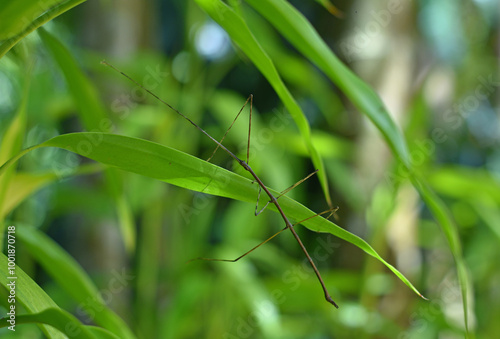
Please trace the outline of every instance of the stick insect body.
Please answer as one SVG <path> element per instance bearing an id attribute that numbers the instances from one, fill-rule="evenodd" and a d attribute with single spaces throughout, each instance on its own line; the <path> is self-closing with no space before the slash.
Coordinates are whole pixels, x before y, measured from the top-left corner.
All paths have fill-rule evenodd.
<path id="1" fill-rule="evenodd" d="M 111 68 L 131 81 L 182 117 L 190 123 L 201 132 L 213 141 L 217 146 L 216 151 L 219 147 L 225 151 L 230 156 L 241 166 L 250 173 L 259 186 L 259 190 L 262 189 L 267 194 L 270 199 L 268 203 L 274 204 L 285 223 L 285 227 L 281 230 L 263 242 L 241 256 L 233 260 L 215 259 L 197 258 L 197 259 L 234 262 L 240 259 L 261 245 L 267 242 L 285 230 L 289 229 L 301 248 L 314 271 L 320 283 L 327 301 L 337 308 L 338 306 L 330 295 L 325 285 L 320 273 L 315 264 L 294 228 L 294 226 L 289 220 L 283 211 L 277 199 L 281 196 L 300 183 L 308 178 L 304 179 L 289 189 L 285 190 L 280 196 L 276 197 L 272 194 L 257 175 L 248 164 L 249 152 L 249 146 L 247 149 L 247 161 L 242 160 L 239 158 L 221 143 L 227 133 L 224 136 L 220 142 L 214 138 L 189 118 L 176 109 L 149 90 L 140 84 L 132 78 L 105 61 L 100 62 Z M 250 144 L 251 118 L 251 108 L 250 110 L 250 117 L 248 145 Z M 252 102 L 253 95 L 250 95 L 245 104 L 249 101 Z M 335 210 L 331 209 L 324 212 L 333 211 Z M 243 109 L 243 107 L 238 114 L 237 118 Z M 258 214 L 256 210 L 256 215 Z"/>

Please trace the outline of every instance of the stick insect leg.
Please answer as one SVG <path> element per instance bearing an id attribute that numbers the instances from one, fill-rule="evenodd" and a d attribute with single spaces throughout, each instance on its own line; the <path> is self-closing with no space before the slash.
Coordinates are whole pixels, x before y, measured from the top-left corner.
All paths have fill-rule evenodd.
<path id="1" fill-rule="evenodd" d="M 249 152 L 248 150 L 250 143 L 250 135 L 251 119 L 252 109 L 253 95 L 251 94 L 247 99 L 236 116 L 231 124 L 226 131 L 224 135 L 220 141 L 217 145 L 211 156 L 206 160 L 210 161 L 213 157 L 217 151 L 227 135 L 229 131 L 232 127 L 238 118 L 249 101 L 250 101 L 250 120 L 249 135 L 247 153 L 247 164 L 248 162 L 248 156 Z"/>
<path id="2" fill-rule="evenodd" d="M 257 201 L 255 209 L 255 216 L 257 216 L 269 205 L 270 201 L 268 201 L 264 207 L 259 211 L 258 212 L 258 208 L 260 197 L 261 191 L 261 187 L 259 186 L 258 190 L 258 194 Z"/>
<path id="3" fill-rule="evenodd" d="M 309 175 L 302 179 L 297 182 L 293 185 L 281 192 L 279 196 L 276 197 L 276 199 L 278 199 L 282 196 L 289 192 L 291 190 L 299 185 L 305 181 L 318 172 L 318 170 L 315 170 L 315 171 L 309 174 Z M 261 189 L 259 186 L 259 192 L 258 196 L 257 201 L 255 212 L 255 216 L 257 216 L 261 213 L 262 213 L 264 209 L 268 206 L 271 201 L 268 201 L 264 207 L 259 211 L 257 211 L 258 206 L 260 197 Z"/>
<path id="4" fill-rule="evenodd" d="M 324 219 L 329 219 L 339 208 L 338 206 L 334 208 L 331 208 L 322 212 L 316 214 L 298 222 L 292 225 L 293 226 L 295 226 L 313 218 L 327 213 L 330 212 L 330 214 Z"/>
<path id="5" fill-rule="evenodd" d="M 285 227 L 264 241 L 260 243 L 251 249 L 235 259 L 223 259 L 203 258 L 201 257 L 189 260 L 187 263 L 198 260 L 212 261 L 231 262 L 236 262 L 252 252 L 259 247 L 264 244 L 268 242 L 288 228 L 289 227 Z"/>
<path id="6" fill-rule="evenodd" d="M 249 122 L 248 138 L 247 143 L 247 156 L 246 163 L 249 164 L 249 151 L 250 147 L 251 131 L 252 114 L 253 102 L 253 94 L 250 94 L 249 99 L 250 99 L 250 103 Z M 248 103 L 248 98 L 247 101 Z"/>
<path id="7" fill-rule="evenodd" d="M 314 171 L 304 178 L 300 180 L 288 188 L 281 192 L 279 196 L 276 197 L 276 199 L 280 199 L 279 198 L 287 193 L 308 179 L 319 171 L 317 168 L 315 171 Z"/>

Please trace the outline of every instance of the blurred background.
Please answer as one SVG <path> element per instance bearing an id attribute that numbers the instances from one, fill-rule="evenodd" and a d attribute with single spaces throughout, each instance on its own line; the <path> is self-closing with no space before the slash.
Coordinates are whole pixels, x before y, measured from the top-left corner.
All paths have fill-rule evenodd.
<path id="1" fill-rule="evenodd" d="M 58 172 L 58 179 L 34 193 L 10 214 L 9 219 L 42 229 L 79 262 L 101 291 L 109 291 L 111 279 L 124 270 L 134 277 L 109 296 L 108 303 L 140 338 L 464 338 L 463 309 L 454 260 L 442 231 L 399 166 L 379 132 L 320 71 L 283 39 L 264 18 L 243 2 L 239 9 L 262 47 L 268 53 L 311 125 L 313 141 L 324 161 L 333 205 L 340 207 L 332 221 L 369 242 L 381 256 L 403 273 L 429 300 L 422 300 L 385 267 L 356 247 L 329 235 L 296 228 L 317 264 L 339 310 L 325 302 L 320 286 L 294 239 L 286 232 L 237 263 L 185 262 L 196 257 L 235 258 L 284 227 L 278 215 L 268 210 L 255 218 L 253 205 L 186 190 L 124 171 L 122 188 L 133 226 L 126 230 L 120 225 L 115 201 L 107 190 L 101 166 L 59 149 L 40 149 L 20 161 L 21 170 L 36 173 Z M 347 66 L 376 90 L 407 139 L 413 163 L 451 210 L 458 228 L 471 281 L 469 306 L 470 328 L 480 338 L 494 338 L 500 331 L 500 269 L 500 223 L 499 2 L 492 0 L 458 1 L 337 1 L 333 3 L 344 15 L 333 15 L 320 1 L 290 1 L 312 24 L 326 43 Z M 89 78 L 112 121 L 112 132 L 154 141 L 206 159 L 215 146 L 190 125 L 121 76 L 100 64 L 105 58 L 185 114 L 219 140 L 251 93 L 254 97 L 250 165 L 268 186 L 281 191 L 315 170 L 297 128 L 269 83 L 219 26 L 192 1 L 87 1 L 43 26 L 64 43 Z M 85 130 L 70 90 L 57 64 L 35 32 L 0 61 L 0 133 L 4 133 L 23 96 L 19 84 L 24 66 L 16 60 L 24 47 L 33 63 L 33 77 L 29 96 L 26 147 L 60 134 Z M 78 306 L 29 256 L 18 249 L 18 263 L 62 307 L 78 315 Z M 329 207 L 315 175 L 287 194 L 318 213 Z M 225 140 L 226 147 L 245 158 L 248 121 L 246 109 Z M 241 174 L 242 170 L 220 150 L 211 162 Z M 35 326 L 23 325 L 18 330 L 31 338 L 41 337 Z M 76 169 L 86 165 L 95 166 L 87 174 Z"/>

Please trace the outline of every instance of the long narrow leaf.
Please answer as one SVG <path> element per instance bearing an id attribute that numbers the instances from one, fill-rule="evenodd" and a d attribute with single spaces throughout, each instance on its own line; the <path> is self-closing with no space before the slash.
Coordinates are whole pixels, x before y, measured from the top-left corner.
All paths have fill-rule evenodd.
<path id="1" fill-rule="evenodd" d="M 20 324 L 35 323 L 49 325 L 57 329 L 62 333 L 66 334 L 68 338 L 83 339 L 117 339 L 120 338 L 111 333 L 100 328 L 92 326 L 85 326 L 75 317 L 69 313 L 61 309 L 49 308 L 41 312 L 33 314 L 16 315 L 16 327 Z M 0 328 L 11 326 L 7 318 L 2 318 L 0 321 Z"/>
<path id="2" fill-rule="evenodd" d="M 50 7 L 45 7 L 43 2 L 34 2 L 30 0 L 7 1 L 9 2 L 17 2 L 22 7 L 39 7 L 46 12 L 37 12 L 30 9 L 30 12 L 39 14 L 40 16 L 31 18 L 25 16 L 23 12 L 14 12 L 10 19 L 11 22 L 20 22 L 24 23 L 27 19 L 30 24 L 15 26 L 17 25 L 9 26 L 16 28 L 13 30 L 4 32 L 4 37 L 3 41 L 0 41 L 0 59 L 13 47 L 21 40 L 30 33 L 47 22 L 85 1 L 86 0 L 72 0 L 58 1 L 57 5 Z M 0 17 L 2 21 L 11 14 L 9 14 L 10 9 L 7 6 L 1 9 L 6 11 L 0 11 Z M 5 1 L 1 3 L 8 3 Z"/>
<path id="3" fill-rule="evenodd" d="M 0 40 L 4 40 L 16 35 L 26 29 L 31 23 L 30 19 L 34 20 L 44 13 L 46 9 L 59 6 L 64 1 L 56 0 L 46 0 L 41 6 L 41 3 L 27 0 L 19 0 L 15 1 L 2 1 L 0 4 L 0 14 L 2 18 L 0 22 Z"/>
<path id="4" fill-rule="evenodd" d="M 110 132 L 111 125 L 111 121 L 107 116 L 106 111 L 99 98 L 97 91 L 80 68 L 76 60 L 68 49 L 54 36 L 41 27 L 38 32 L 44 43 L 51 53 L 62 72 L 65 78 L 72 96 L 79 111 L 79 116 L 82 121 L 85 128 L 90 131 Z"/>
<path id="5" fill-rule="evenodd" d="M 402 134 L 390 116 L 382 101 L 372 88 L 360 79 L 343 64 L 328 47 L 305 17 L 285 0 L 247 0 L 259 13 L 268 19 L 271 24 L 296 48 L 305 56 L 316 65 L 339 87 L 358 109 L 370 119 L 383 135 L 393 153 L 402 163 L 408 171 L 410 179 L 417 189 L 439 223 L 446 237 L 457 267 L 458 277 L 462 292 L 465 325 L 468 332 L 467 292 L 470 283 L 466 273 L 466 267 L 464 262 L 457 228 L 446 206 L 438 196 L 431 190 L 423 177 L 419 177 L 413 170 L 406 142 Z"/>
<path id="6" fill-rule="evenodd" d="M 39 262 L 48 274 L 81 305 L 79 311 L 91 311 L 88 315 L 92 317 L 92 321 L 98 324 L 119 336 L 121 338 L 136 338 L 122 319 L 111 310 L 105 303 L 100 296 L 100 292 L 86 273 L 74 259 L 56 243 L 42 232 L 30 227 L 17 227 L 17 235 L 38 263 Z"/>
<path id="7" fill-rule="evenodd" d="M 254 203 L 258 192 L 257 186 L 248 179 L 220 167 L 177 150 L 155 143 L 140 139 L 104 133 L 92 133 L 76 133 L 61 135 L 23 151 L 0 168 L 0 175 L 22 155 L 37 148 L 44 147 L 56 147 L 68 150 L 113 167 L 161 180 L 171 184 L 191 190 L 248 202 Z M 418 295 L 422 296 L 418 291 L 398 270 L 388 263 L 367 243 L 362 239 L 324 218 L 312 218 L 301 224 L 313 231 L 330 233 L 358 247 L 384 264 Z M 289 218 L 296 221 L 303 220 L 316 214 L 293 199 L 283 196 L 280 200 L 280 205 Z M 277 191 L 271 190 L 272 193 L 278 195 Z M 275 207 L 270 208 L 276 211 Z"/>
<path id="8" fill-rule="evenodd" d="M 50 308 L 58 308 L 54 301 L 47 295 L 43 289 L 34 282 L 21 268 L 16 265 L 13 274 L 11 274 L 8 264 L 9 261 L 3 253 L 0 253 L 0 285 L 1 285 L 10 291 L 10 283 L 15 280 L 15 289 L 16 303 L 22 304 L 27 311 L 31 313 L 37 313 Z M 65 336 L 50 326 L 44 325 L 40 325 L 40 327 L 45 334 L 50 338 L 58 339 L 59 338 L 63 339 Z M 16 279 L 8 279 L 12 276 L 18 277 Z"/>
<path id="9" fill-rule="evenodd" d="M 328 183 L 322 160 L 312 142 L 311 137 L 310 127 L 304 114 L 299 106 L 283 82 L 272 61 L 264 51 L 250 31 L 243 19 L 234 11 L 219 0 L 196 0 L 199 6 L 204 10 L 220 25 L 225 29 L 232 39 L 250 59 L 259 70 L 266 78 L 276 92 L 294 120 L 300 132 L 315 167 L 319 170 L 318 175 L 327 203 L 331 206 L 331 200 L 328 188 Z"/>
<path id="10" fill-rule="evenodd" d="M 383 135 L 396 156 L 400 158 L 405 165 L 409 166 L 410 162 L 406 143 L 400 131 L 390 116 L 380 98 L 371 87 L 359 78 L 340 61 L 321 38 L 306 18 L 285 0 L 246 0 L 251 6 L 263 16 L 299 51 L 319 68 L 333 81 L 361 112 L 367 115 Z"/>

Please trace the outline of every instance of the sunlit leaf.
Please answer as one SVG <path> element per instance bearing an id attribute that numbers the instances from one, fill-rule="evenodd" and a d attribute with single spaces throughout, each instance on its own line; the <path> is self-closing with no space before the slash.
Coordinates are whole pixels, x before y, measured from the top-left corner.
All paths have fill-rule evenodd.
<path id="1" fill-rule="evenodd" d="M 114 333 L 121 338 L 135 338 L 123 320 L 116 315 L 106 304 L 102 298 L 100 292 L 86 273 L 76 261 L 56 243 L 42 232 L 30 227 L 17 227 L 16 234 L 32 255 L 42 266 L 49 275 L 76 300 L 79 304 L 77 311 L 83 315 L 84 311 L 89 318 L 94 322 Z"/>
<path id="2" fill-rule="evenodd" d="M 269 82 L 276 92 L 294 120 L 301 134 L 315 168 L 319 169 L 318 175 L 327 203 L 331 206 L 331 201 L 326 174 L 322 160 L 312 142 L 311 137 L 310 127 L 306 117 L 282 80 L 275 67 L 273 62 L 262 48 L 250 31 L 244 20 L 234 11 L 219 0 L 196 0 L 199 6 L 203 8 L 215 21 L 225 29 L 232 39 L 250 59 Z"/>
<path id="3" fill-rule="evenodd" d="M 84 339 L 117 339 L 120 338 L 107 331 L 97 327 L 84 325 L 75 317 L 69 313 L 61 309 L 55 308 L 48 308 L 41 312 L 32 314 L 16 315 L 16 326 L 23 324 L 31 323 L 44 324 L 49 325 L 63 333 L 69 338 Z M 0 321 L 0 328 L 9 326 L 11 325 L 7 322 L 8 318 L 2 318 Z"/>
<path id="4" fill-rule="evenodd" d="M 467 275 L 457 228 L 448 209 L 441 199 L 431 190 L 425 179 L 414 172 L 406 141 L 398 127 L 394 122 L 382 101 L 372 88 L 358 77 L 339 60 L 303 15 L 287 2 L 283 0 L 246 0 L 250 5 L 270 22 L 290 43 L 328 76 L 342 91 L 360 111 L 368 117 L 381 133 L 395 156 L 402 164 L 408 173 L 408 177 L 417 189 L 439 223 L 446 237 L 457 267 L 459 282 L 461 287 L 466 329 L 468 327 L 467 292 L 471 286 Z"/>
<path id="5" fill-rule="evenodd" d="M 36 2 L 29 0 L 18 0 L 14 1 L 2 1 L 0 7 L 0 21 L 3 25 L 0 29 L 0 58 L 4 56 L 8 51 L 27 35 L 39 27 L 81 3 L 86 0 L 78 0 L 48 1 L 52 4 L 47 6 L 47 3 Z"/>
<path id="6" fill-rule="evenodd" d="M 0 169 L 0 175 L 22 155 L 37 148 L 44 147 L 56 147 L 66 149 L 107 165 L 167 182 L 171 184 L 191 190 L 248 202 L 254 203 L 258 193 L 257 186 L 250 180 L 213 164 L 177 150 L 155 143 L 140 139 L 111 134 L 86 132 L 61 135 L 51 139 L 41 144 L 25 150 L 5 164 Z M 362 239 L 324 218 L 316 217 L 303 222 L 302 225 L 313 231 L 330 233 L 353 244 L 380 261 L 385 265 L 416 293 L 421 296 L 420 292 L 395 268 L 384 260 L 371 246 Z M 280 200 L 280 205 L 289 218 L 296 221 L 303 220 L 316 214 L 293 199 L 283 196 Z M 274 194 L 279 195 L 278 191 L 270 190 Z M 276 211 L 274 206 L 269 207 Z"/>
<path id="7" fill-rule="evenodd" d="M 12 275 L 8 265 L 9 260 L 7 258 L 3 253 L 0 253 L 0 284 L 10 292 L 10 288 L 8 284 L 11 284 L 13 279 L 9 279 L 9 277 L 15 276 L 15 289 L 16 303 L 23 305 L 26 310 L 31 313 L 37 313 L 52 308 L 58 308 L 54 301 L 19 267 L 16 265 Z M 63 334 L 50 326 L 44 325 L 40 325 L 40 327 L 45 334 L 50 338 L 66 338 Z"/>

